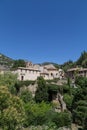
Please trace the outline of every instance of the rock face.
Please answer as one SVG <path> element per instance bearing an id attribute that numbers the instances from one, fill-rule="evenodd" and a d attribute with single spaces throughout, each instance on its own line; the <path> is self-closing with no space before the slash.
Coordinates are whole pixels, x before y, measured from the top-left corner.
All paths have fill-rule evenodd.
<path id="1" fill-rule="evenodd" d="M 56 94 L 58 95 L 53 95 L 52 98 L 53 100 L 52 101 L 55 107 L 55 111 L 58 112 L 59 112 L 63 111 L 67 109 L 66 106 L 65 102 L 63 100 L 63 96 L 59 93 Z"/>
<path id="2" fill-rule="evenodd" d="M 63 127 L 62 127 L 57 130 L 71 130 L 71 128 Z"/>
<path id="3" fill-rule="evenodd" d="M 61 107 L 60 103 L 58 99 L 58 96 L 56 95 L 52 95 L 52 100 L 53 98 L 52 102 L 56 113 L 57 112 L 61 112 Z"/>
<path id="4" fill-rule="evenodd" d="M 28 88 L 31 92 L 33 97 L 35 96 L 35 93 L 37 88 L 37 84 L 32 85 L 32 84 L 28 86 Z"/>
<path id="5" fill-rule="evenodd" d="M 24 87 L 20 88 L 20 92 L 24 90 L 29 90 L 32 94 L 33 97 L 35 97 L 35 93 L 37 88 L 37 84 L 32 84 L 34 85 L 30 84 L 29 86 L 22 86 Z"/>
<path id="6" fill-rule="evenodd" d="M 67 109 L 66 106 L 65 102 L 63 101 L 63 97 L 59 92 L 58 94 L 58 98 L 61 105 L 61 110 L 63 111 Z"/>

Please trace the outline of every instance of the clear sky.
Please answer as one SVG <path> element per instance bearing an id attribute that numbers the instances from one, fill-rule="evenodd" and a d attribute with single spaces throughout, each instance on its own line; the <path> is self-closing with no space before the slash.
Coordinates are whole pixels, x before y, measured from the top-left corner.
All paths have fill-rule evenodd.
<path id="1" fill-rule="evenodd" d="M 46 61 L 55 62 L 61 64 L 70 59 L 74 61 L 77 59 L 84 50 L 87 51 L 87 0 L 0 0 L 0 52 L 14 59 L 25 59 L 31 61 L 35 63 L 40 63 Z"/>

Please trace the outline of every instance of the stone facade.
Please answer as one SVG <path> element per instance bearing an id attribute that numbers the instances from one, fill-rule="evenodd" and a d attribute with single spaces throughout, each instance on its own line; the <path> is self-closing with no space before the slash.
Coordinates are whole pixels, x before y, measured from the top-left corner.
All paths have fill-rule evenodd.
<path id="1" fill-rule="evenodd" d="M 38 78 L 36 77 L 42 76 L 44 79 L 49 80 L 56 78 L 60 78 L 61 79 L 64 75 L 64 74 L 63 70 L 59 69 L 59 70 L 55 68 L 52 64 L 48 65 L 39 65 L 35 64 L 35 65 L 31 63 L 33 62 L 28 62 L 27 64 L 26 62 L 26 67 L 19 67 L 12 73 L 17 73 L 18 75 L 18 79 L 21 80 L 35 80 Z"/>
<path id="2" fill-rule="evenodd" d="M 73 79 L 74 79 L 76 75 L 79 76 L 87 77 L 87 68 L 77 68 L 79 67 L 75 68 L 69 69 L 67 71 L 67 76 Z"/>

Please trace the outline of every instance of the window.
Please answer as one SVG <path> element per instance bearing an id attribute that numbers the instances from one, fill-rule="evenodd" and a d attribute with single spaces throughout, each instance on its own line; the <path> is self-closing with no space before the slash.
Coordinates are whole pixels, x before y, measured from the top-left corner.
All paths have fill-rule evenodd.
<path id="1" fill-rule="evenodd" d="M 24 79 L 24 76 L 21 76 L 21 81 L 25 80 Z"/>
<path id="2" fill-rule="evenodd" d="M 53 76 L 53 73 L 51 73 L 51 76 Z"/>

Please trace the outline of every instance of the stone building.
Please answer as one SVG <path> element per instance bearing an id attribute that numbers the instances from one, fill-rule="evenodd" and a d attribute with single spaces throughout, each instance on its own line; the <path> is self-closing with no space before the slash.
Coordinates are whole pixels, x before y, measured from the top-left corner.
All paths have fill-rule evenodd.
<path id="1" fill-rule="evenodd" d="M 73 79 L 76 77 L 74 76 L 80 76 L 87 77 L 87 68 L 81 68 L 83 67 L 79 68 L 78 67 L 76 68 L 72 68 L 67 70 L 67 76 Z"/>
<path id="2" fill-rule="evenodd" d="M 49 80 L 56 78 L 60 78 L 61 79 L 62 78 L 64 73 L 63 70 L 59 69 L 59 70 L 55 68 L 52 64 L 46 65 L 41 65 L 35 64 L 35 65 L 31 63 L 33 62 L 27 62 L 26 65 L 26 67 L 19 67 L 12 73 L 17 73 L 18 75 L 18 79 L 21 80 L 35 80 L 38 78 L 36 77 L 42 76 L 44 79 Z"/>

